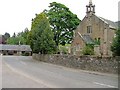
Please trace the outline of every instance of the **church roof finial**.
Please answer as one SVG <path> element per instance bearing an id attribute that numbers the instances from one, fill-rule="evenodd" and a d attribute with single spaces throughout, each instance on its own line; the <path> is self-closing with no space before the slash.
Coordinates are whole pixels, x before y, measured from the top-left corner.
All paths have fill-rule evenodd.
<path id="1" fill-rule="evenodd" d="M 92 4 L 92 0 L 89 0 L 89 4 Z"/>
<path id="2" fill-rule="evenodd" d="M 94 15 L 95 11 L 95 5 L 93 5 L 92 0 L 89 0 L 89 5 L 86 6 L 87 10 L 86 13 L 87 11 L 87 15 L 89 13 L 93 13 Z"/>

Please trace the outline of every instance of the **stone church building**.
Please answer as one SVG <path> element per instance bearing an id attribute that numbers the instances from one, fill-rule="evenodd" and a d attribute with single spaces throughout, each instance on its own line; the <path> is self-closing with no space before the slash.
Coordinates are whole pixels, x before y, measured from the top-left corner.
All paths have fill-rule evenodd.
<path id="1" fill-rule="evenodd" d="M 92 0 L 90 0 L 89 3 L 90 4 L 86 6 L 86 15 L 81 22 L 75 31 L 74 36 L 71 47 L 71 53 L 75 55 L 82 55 L 82 51 L 84 47 L 88 44 L 90 44 L 94 45 L 94 51 L 95 55 L 111 56 L 112 54 L 112 52 L 110 50 L 111 45 L 113 41 L 113 39 L 115 36 L 115 32 L 118 28 L 118 27 L 117 23 L 114 22 L 103 18 L 101 17 L 97 17 L 99 16 L 95 15 L 95 5 L 93 5 Z M 100 42 L 96 44 L 96 41 L 98 41 Z"/>

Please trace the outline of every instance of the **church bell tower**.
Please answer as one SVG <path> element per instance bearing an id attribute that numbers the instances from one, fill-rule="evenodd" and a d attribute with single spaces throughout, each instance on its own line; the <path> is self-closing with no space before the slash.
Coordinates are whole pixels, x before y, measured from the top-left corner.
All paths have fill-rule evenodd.
<path id="1" fill-rule="evenodd" d="M 86 5 L 86 13 L 89 14 L 95 14 L 95 5 L 92 4 L 92 0 L 89 0 L 89 5 Z"/>

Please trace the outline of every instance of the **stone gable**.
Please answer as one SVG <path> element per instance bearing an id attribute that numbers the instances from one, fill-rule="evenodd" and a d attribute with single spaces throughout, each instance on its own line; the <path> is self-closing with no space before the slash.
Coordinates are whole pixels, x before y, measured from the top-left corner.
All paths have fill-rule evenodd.
<path id="1" fill-rule="evenodd" d="M 75 33 L 72 44 L 71 48 L 71 52 L 73 55 L 73 53 L 77 55 L 81 55 L 81 53 L 80 53 L 82 50 L 86 45 L 87 44 L 94 44 L 95 46 L 95 42 L 93 41 L 98 40 L 100 41 L 99 50 L 97 49 L 93 49 L 98 51 L 100 51 L 96 53 L 99 53 L 104 56 L 111 56 L 112 54 L 112 52 L 110 50 L 111 45 L 113 41 L 113 39 L 115 35 L 115 29 L 116 31 L 118 27 L 116 23 L 106 19 L 99 17 L 95 15 L 95 11 L 91 11 L 93 10 L 92 7 L 93 9 L 94 4 L 93 6 L 92 3 L 88 5 L 87 8 L 86 16 L 83 19 L 75 31 Z M 89 8 L 91 9 L 90 12 L 88 8 Z M 80 50 L 77 50 L 78 49 Z"/>

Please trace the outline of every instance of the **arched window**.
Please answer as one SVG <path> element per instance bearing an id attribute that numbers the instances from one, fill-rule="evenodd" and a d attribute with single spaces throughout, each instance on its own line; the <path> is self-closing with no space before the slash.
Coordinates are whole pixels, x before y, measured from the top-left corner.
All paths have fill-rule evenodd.
<path id="1" fill-rule="evenodd" d="M 98 38 L 98 45 L 100 45 L 100 38 Z"/>
<path id="2" fill-rule="evenodd" d="M 100 45 L 100 38 L 95 38 L 94 41 L 96 45 Z"/>

